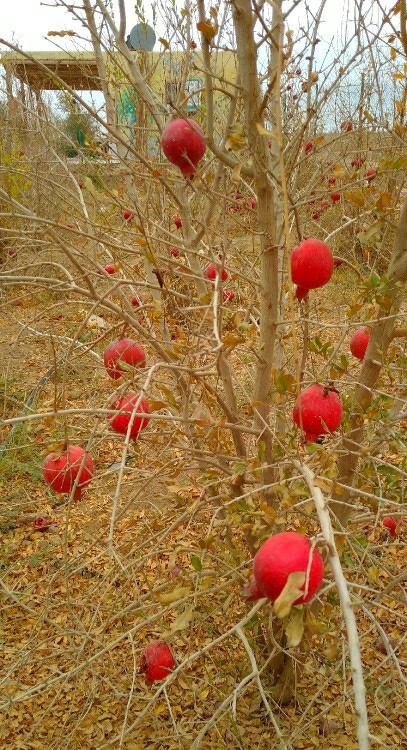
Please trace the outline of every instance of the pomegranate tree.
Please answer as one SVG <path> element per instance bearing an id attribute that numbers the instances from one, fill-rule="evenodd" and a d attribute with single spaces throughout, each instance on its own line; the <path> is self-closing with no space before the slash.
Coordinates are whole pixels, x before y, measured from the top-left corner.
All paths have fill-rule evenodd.
<path id="1" fill-rule="evenodd" d="M 115 339 L 106 349 L 104 353 L 104 364 L 108 374 L 112 379 L 117 380 L 126 372 L 126 367 L 122 364 L 133 367 L 144 367 L 146 362 L 146 355 L 144 349 L 132 339 L 129 338 Z"/>
<path id="2" fill-rule="evenodd" d="M 55 492 L 69 495 L 77 479 L 77 485 L 74 495 L 74 500 L 80 500 L 81 496 L 81 491 L 91 482 L 94 472 L 94 465 L 91 457 L 81 446 L 70 446 L 63 450 L 51 453 L 45 458 L 42 469 L 43 477 L 45 481 Z"/>
<path id="3" fill-rule="evenodd" d="M 136 439 L 141 431 L 145 429 L 149 421 L 148 417 L 137 416 L 138 413 L 149 414 L 149 408 L 145 399 L 133 392 L 129 392 L 125 396 L 117 398 L 111 407 L 119 413 L 110 418 L 110 423 L 113 430 L 120 434 L 127 434 L 127 430 L 130 422 L 132 414 L 135 408 L 136 414 L 132 422 L 130 437 Z"/>
<path id="4" fill-rule="evenodd" d="M 164 128 L 161 138 L 161 144 L 164 154 L 170 162 L 178 166 L 184 176 L 191 176 L 195 173 L 198 163 L 204 155 L 206 148 L 203 138 L 204 134 L 201 128 L 194 120 L 190 119 L 174 118 Z"/>
<path id="5" fill-rule="evenodd" d="M 302 391 L 295 403 L 293 410 L 293 419 L 296 425 L 302 429 L 305 433 L 305 440 L 311 442 L 315 442 L 320 435 L 332 433 L 339 427 L 342 417 L 342 406 L 338 394 L 335 389 L 329 388 L 319 384 L 315 384 Z"/>
<path id="6" fill-rule="evenodd" d="M 144 674 L 148 682 L 152 682 L 166 678 L 175 665 L 175 660 L 169 647 L 164 641 L 156 640 L 148 644 L 143 650 L 141 657 L 140 671 Z"/>
<path id="7" fill-rule="evenodd" d="M 311 541 L 306 535 L 289 531 L 273 535 L 262 545 L 254 557 L 253 566 L 254 577 L 257 586 L 254 590 L 255 594 L 260 593 L 274 602 L 282 592 L 290 574 L 297 572 L 304 572 L 307 577 L 302 589 L 305 593 L 293 603 L 300 604 L 307 602 L 314 597 L 323 580 L 324 568 L 322 557 L 317 549 L 312 549 Z"/>
<path id="8" fill-rule="evenodd" d="M 291 259 L 291 269 L 292 281 L 297 285 L 305 289 L 312 289 L 324 286 L 331 278 L 334 266 L 333 256 L 329 247 L 323 242 L 314 238 L 310 238 L 303 241 L 296 247 L 292 250 Z"/>
<path id="9" fill-rule="evenodd" d="M 370 336 L 370 328 L 363 327 L 356 330 L 352 336 L 350 342 L 350 350 L 353 355 L 360 360 L 364 359 L 367 347 L 369 342 Z"/>

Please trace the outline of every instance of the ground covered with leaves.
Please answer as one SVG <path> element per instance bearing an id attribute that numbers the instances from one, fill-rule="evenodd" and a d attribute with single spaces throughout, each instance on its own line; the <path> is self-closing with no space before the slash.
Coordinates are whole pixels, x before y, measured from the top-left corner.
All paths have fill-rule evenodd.
<path id="1" fill-rule="evenodd" d="M 268 604 L 250 615 L 253 605 L 240 594 L 251 570 L 251 555 L 245 543 L 244 530 L 249 527 L 261 542 L 273 526 L 314 534 L 317 530 L 308 494 L 299 480 L 288 493 L 282 480 L 280 514 L 271 513 L 259 492 L 235 503 L 217 487 L 217 473 L 208 450 L 208 474 L 200 477 L 185 448 L 184 436 L 169 423 L 154 421 L 131 448 L 124 471 L 120 500 L 116 505 L 115 490 L 122 453 L 122 439 L 109 431 L 105 418 L 73 411 L 107 405 L 112 387 L 101 361 L 89 351 L 103 352 L 105 331 L 99 319 L 87 322 L 69 362 L 57 367 L 60 354 L 86 315 L 80 304 L 59 304 L 45 293 L 22 288 L 3 298 L 0 313 L 3 413 L 7 417 L 42 412 L 46 416 L 3 428 L 1 458 L 1 702 L 0 748 L 63 750 L 189 748 L 204 729 L 201 747 L 222 750 L 233 748 L 357 748 L 346 636 L 329 568 L 315 613 L 306 615 L 307 631 L 299 647 L 289 650 L 294 659 L 295 698 L 286 705 L 275 689 L 269 659 L 281 629 Z M 371 445 L 372 465 L 360 479 L 360 507 L 347 536 L 338 539 L 342 561 L 356 601 L 372 734 L 383 747 L 405 748 L 407 707 L 404 669 L 406 662 L 405 531 L 393 540 L 381 526 L 382 510 L 371 496 L 376 481 L 389 502 L 400 502 L 405 424 Z M 67 431 L 72 442 L 84 445 L 92 431 L 96 477 L 79 502 L 70 504 L 47 488 L 40 475 L 44 456 L 65 440 Z M 350 368 L 340 336 L 324 328 L 323 319 L 340 320 L 349 306 L 349 275 L 339 270 L 334 302 L 325 292 L 311 307 L 309 371 L 322 356 L 331 377 L 348 377 Z M 146 642 L 163 637 L 170 643 L 178 665 L 168 686 L 148 685 L 140 671 L 140 654 Z M 234 627 L 241 620 L 249 646 L 256 659 L 269 709 L 265 706 L 254 678 L 246 680 L 252 670 L 249 653 Z M 219 451 L 221 441 L 204 416 L 196 423 L 196 439 Z M 164 378 L 150 395 L 153 410 L 169 408 L 174 394 Z M 275 373 L 275 400 L 294 386 L 288 377 Z M 251 357 L 249 346 L 233 360 L 244 381 L 245 364 Z M 35 516 L 47 516 L 53 523 L 44 533 L 32 530 Z M 326 456 L 325 489 L 336 457 L 331 450 Z M 48 413 L 55 409 L 74 410 L 58 423 Z M 374 406 L 379 422 L 384 405 L 378 399 Z M 293 450 L 304 452 L 293 430 Z M 230 504 L 226 523 L 221 507 L 224 502 Z M 254 475 L 261 461 L 260 455 L 249 469 Z M 320 459 L 324 446 L 315 448 Z"/>

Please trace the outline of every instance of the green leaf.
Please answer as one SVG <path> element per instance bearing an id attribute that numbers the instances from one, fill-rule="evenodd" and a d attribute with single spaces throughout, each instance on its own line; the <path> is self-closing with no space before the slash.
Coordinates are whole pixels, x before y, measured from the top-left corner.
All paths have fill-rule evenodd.
<path id="1" fill-rule="evenodd" d="M 202 565 L 201 560 L 198 556 L 194 555 L 191 558 L 191 564 L 195 571 L 199 572 L 202 571 Z"/>

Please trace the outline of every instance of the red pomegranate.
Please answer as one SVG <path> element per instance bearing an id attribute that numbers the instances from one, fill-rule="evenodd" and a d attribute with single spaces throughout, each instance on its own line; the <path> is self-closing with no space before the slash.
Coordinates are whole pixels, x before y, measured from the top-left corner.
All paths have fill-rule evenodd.
<path id="1" fill-rule="evenodd" d="M 126 434 L 131 418 L 133 410 L 139 399 L 139 395 L 133 392 L 129 392 L 126 396 L 117 398 L 111 406 L 120 413 L 110 418 L 110 423 L 113 430 L 120 434 Z M 146 428 L 149 421 L 149 417 L 141 417 L 135 416 L 133 420 L 130 435 L 131 438 L 136 439 L 139 433 Z M 146 400 L 142 397 L 136 409 L 136 413 L 149 413 L 149 408 Z"/>
<path id="2" fill-rule="evenodd" d="M 77 183 L 80 189 L 83 189 L 84 188 L 84 184 L 82 180 L 78 178 Z"/>
<path id="3" fill-rule="evenodd" d="M 293 419 L 296 425 L 305 432 L 305 440 L 309 442 L 315 442 L 320 435 L 334 432 L 340 426 L 342 415 L 342 404 L 336 391 L 323 386 L 319 384 L 315 384 L 302 391 L 295 403 L 293 410 Z"/>
<path id="4" fill-rule="evenodd" d="M 135 307 L 140 307 L 142 303 L 141 302 L 140 298 L 137 296 L 132 296 L 130 300 L 131 305 Z"/>
<path id="5" fill-rule="evenodd" d="M 126 368 L 121 366 L 121 362 L 132 367 L 144 367 L 146 362 L 146 355 L 144 349 L 132 339 L 128 338 L 114 340 L 106 349 L 104 353 L 104 364 L 108 374 L 112 379 L 117 380 L 126 372 Z"/>
<path id="6" fill-rule="evenodd" d="M 338 192 L 334 192 L 331 194 L 331 198 L 332 202 L 336 202 L 340 201 L 341 197 L 340 193 Z"/>
<path id="7" fill-rule="evenodd" d="M 123 219 L 127 222 L 131 222 L 134 217 L 133 211 L 126 209 L 122 211 L 122 213 Z"/>
<path id="8" fill-rule="evenodd" d="M 332 252 L 328 246 L 320 240 L 313 238 L 301 241 L 300 245 L 294 248 L 291 255 L 291 267 L 292 281 L 297 285 L 307 289 L 312 289 L 324 286 L 330 279 L 332 275 L 334 265 Z"/>
<path id="9" fill-rule="evenodd" d="M 353 129 L 353 123 L 350 121 L 345 121 L 347 122 L 343 122 L 340 126 L 340 129 L 344 132 L 351 132 Z"/>
<path id="10" fill-rule="evenodd" d="M 205 269 L 204 275 L 208 280 L 215 281 L 216 277 L 221 269 L 221 280 L 224 281 L 228 278 L 228 273 L 225 268 L 221 268 L 221 264 L 210 263 L 206 270 Z"/>
<path id="11" fill-rule="evenodd" d="M 367 347 L 369 342 L 370 336 L 370 328 L 362 327 L 354 332 L 351 338 L 350 343 L 350 350 L 353 355 L 360 360 L 364 359 Z"/>
<path id="12" fill-rule="evenodd" d="M 364 164 L 365 160 L 364 156 L 359 158 L 356 158 L 352 160 L 351 165 L 357 168 L 359 168 Z"/>
<path id="13" fill-rule="evenodd" d="M 328 184 L 331 185 L 335 184 L 336 182 L 336 178 L 334 176 L 330 176 L 328 179 Z"/>
<path id="14" fill-rule="evenodd" d="M 257 201 L 253 198 L 251 198 L 247 200 L 247 204 L 249 208 L 254 209 L 257 207 Z"/>
<path id="15" fill-rule="evenodd" d="M 313 149 L 313 143 L 310 141 L 306 143 L 305 148 L 305 152 L 308 153 Z"/>
<path id="16" fill-rule="evenodd" d="M 43 477 L 46 483 L 49 484 L 54 491 L 63 494 L 69 494 L 78 476 L 78 483 L 74 495 L 74 500 L 79 500 L 81 497 L 81 491 L 91 482 L 94 472 L 94 465 L 91 457 L 81 446 L 70 446 L 61 452 L 54 452 L 50 454 L 45 458 L 42 469 Z"/>
<path id="17" fill-rule="evenodd" d="M 171 256 L 177 258 L 175 257 L 179 257 L 180 253 L 180 250 L 176 247 L 171 247 L 169 250 Z"/>
<path id="18" fill-rule="evenodd" d="M 11 257 L 15 257 L 16 253 L 16 251 L 12 249 L 9 249 L 8 252 L 8 256 Z"/>
<path id="19" fill-rule="evenodd" d="M 390 516 L 383 517 L 383 526 L 388 529 L 389 532 L 392 537 L 396 537 L 400 529 L 403 524 L 403 520 L 400 518 L 396 519 Z"/>
<path id="20" fill-rule="evenodd" d="M 143 650 L 141 657 L 140 671 L 144 674 L 149 683 L 166 678 L 175 665 L 175 660 L 169 647 L 164 641 L 156 640 L 148 644 Z"/>
<path id="21" fill-rule="evenodd" d="M 175 118 L 166 125 L 162 133 L 161 140 L 161 145 L 164 153 L 169 161 L 179 167 L 184 176 L 189 176 L 194 175 L 198 163 L 205 153 L 206 147 L 204 140 L 203 141 L 204 134 L 200 126 L 192 119 L 185 120 L 180 118 Z"/>
<path id="22" fill-rule="evenodd" d="M 47 530 L 52 524 L 52 519 L 47 516 L 43 516 L 45 517 L 38 516 L 33 520 L 32 527 L 34 531 L 38 531 L 43 532 Z"/>
<path id="23" fill-rule="evenodd" d="M 321 214 L 319 211 L 317 211 L 312 214 L 312 218 L 315 220 L 318 220 L 320 218 Z"/>
<path id="24" fill-rule="evenodd" d="M 369 183 L 373 180 L 374 180 L 377 175 L 377 170 L 374 168 L 370 168 L 366 170 L 365 176 L 366 178 Z"/>
<path id="25" fill-rule="evenodd" d="M 254 577 L 259 591 L 273 602 L 279 597 L 291 573 L 303 572 L 309 575 L 302 589 L 305 593 L 293 603 L 302 604 L 313 598 L 322 583 L 324 571 L 324 566 L 322 558 L 318 550 L 312 547 L 310 539 L 305 535 L 294 532 L 283 532 L 271 536 L 260 548 L 254 557 L 253 566 Z"/>
<path id="26" fill-rule="evenodd" d="M 235 297 L 235 292 L 231 289 L 224 289 L 222 293 L 223 299 L 225 301 L 232 301 Z"/>
<path id="27" fill-rule="evenodd" d="M 102 266 L 106 273 L 110 275 L 111 275 L 115 274 L 116 270 L 115 266 L 111 264 L 105 264 Z"/>
<path id="28" fill-rule="evenodd" d="M 299 286 L 296 287 L 295 295 L 296 299 L 300 301 L 308 296 L 309 290 L 303 287 Z"/>
<path id="29" fill-rule="evenodd" d="M 173 221 L 177 229 L 180 229 L 182 226 L 182 220 L 179 214 L 175 214 L 173 217 Z"/>

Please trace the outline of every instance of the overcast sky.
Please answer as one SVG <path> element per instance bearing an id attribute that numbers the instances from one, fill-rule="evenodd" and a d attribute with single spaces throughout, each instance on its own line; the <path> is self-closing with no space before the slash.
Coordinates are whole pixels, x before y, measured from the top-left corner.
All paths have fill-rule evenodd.
<path id="1" fill-rule="evenodd" d="M 68 48 L 76 45 L 67 38 L 47 38 L 47 31 L 69 29 L 81 32 L 79 24 L 72 21 L 69 12 L 62 8 L 48 7 L 52 0 L 45 0 L 46 5 L 42 5 L 40 0 L 0 0 L 0 37 L 16 42 L 27 51 L 57 49 L 61 46 Z M 324 21 L 321 30 L 325 39 L 334 36 L 340 29 L 341 23 L 348 15 L 352 16 L 354 0 L 327 0 L 323 16 Z M 134 11 L 135 0 L 125 0 L 127 12 L 127 33 L 137 21 Z M 299 7 L 296 16 L 290 19 L 289 26 L 295 30 L 295 22 L 304 17 L 304 7 L 308 4 L 304 1 Z M 386 10 L 394 5 L 394 0 L 384 0 L 381 4 Z M 309 0 L 308 5 L 315 10 L 320 6 L 318 0 Z M 368 8 L 370 4 L 369 0 L 364 0 L 364 7 Z M 147 0 L 145 4 L 147 8 L 151 6 L 151 2 Z M 288 8 L 290 3 L 285 4 Z"/>

